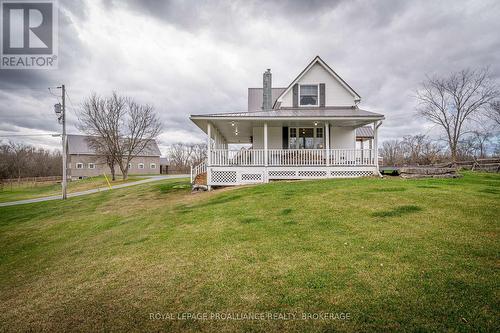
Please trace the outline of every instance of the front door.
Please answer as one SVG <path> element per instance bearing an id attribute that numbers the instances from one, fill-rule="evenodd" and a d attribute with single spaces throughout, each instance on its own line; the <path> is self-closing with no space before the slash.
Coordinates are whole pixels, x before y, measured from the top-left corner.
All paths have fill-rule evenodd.
<path id="1" fill-rule="evenodd" d="M 299 134 L 298 147 L 300 149 L 313 149 L 314 147 L 314 128 L 299 128 L 298 130 Z"/>
<path id="2" fill-rule="evenodd" d="M 293 127 L 289 129 L 289 149 L 324 149 L 323 132 L 323 128 L 319 127 L 314 128 L 310 127 L 297 128 Z"/>

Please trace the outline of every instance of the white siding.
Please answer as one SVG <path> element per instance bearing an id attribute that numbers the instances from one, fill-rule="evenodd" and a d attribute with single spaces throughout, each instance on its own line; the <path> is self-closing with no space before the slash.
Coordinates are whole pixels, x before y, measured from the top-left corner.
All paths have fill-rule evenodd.
<path id="1" fill-rule="evenodd" d="M 321 65 L 317 63 L 312 66 L 310 70 L 301 77 L 298 84 L 314 84 L 325 83 L 325 106 L 350 106 L 355 105 L 354 100 L 354 96 Z M 291 88 L 290 91 L 283 96 L 281 106 L 286 107 L 293 107 L 293 91 Z"/>
<path id="2" fill-rule="evenodd" d="M 293 88 L 291 88 L 290 91 L 283 96 L 282 99 L 281 107 L 293 107 Z M 326 87 L 325 88 L 326 90 Z"/>
<path id="3" fill-rule="evenodd" d="M 331 127 L 330 132 L 330 145 L 331 149 L 354 149 L 356 146 L 356 138 L 355 129 L 351 127 Z"/>
<path id="4" fill-rule="evenodd" d="M 268 127 L 268 149 L 282 149 L 282 127 Z M 253 127 L 253 148 L 258 149 L 264 149 L 264 131 L 263 127 Z"/>
<path id="5" fill-rule="evenodd" d="M 311 69 L 297 82 L 300 84 L 314 84 L 325 83 L 325 106 L 351 106 L 355 105 L 354 96 L 321 65 L 316 62 Z M 282 107 L 293 107 L 293 91 L 291 88 L 290 91 L 282 97 Z"/>

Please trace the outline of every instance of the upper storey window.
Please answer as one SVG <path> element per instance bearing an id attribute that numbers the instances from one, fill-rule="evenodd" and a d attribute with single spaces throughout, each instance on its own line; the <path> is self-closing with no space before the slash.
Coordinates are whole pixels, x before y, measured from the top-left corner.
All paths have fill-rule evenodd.
<path id="1" fill-rule="evenodd" d="M 300 106 L 318 106 L 318 100 L 319 102 L 318 93 L 318 85 L 301 85 L 299 86 Z"/>

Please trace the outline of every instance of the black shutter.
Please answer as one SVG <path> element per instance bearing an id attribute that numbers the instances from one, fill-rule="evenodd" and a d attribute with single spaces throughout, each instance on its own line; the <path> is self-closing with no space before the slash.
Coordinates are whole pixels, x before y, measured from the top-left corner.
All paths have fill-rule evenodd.
<path id="1" fill-rule="evenodd" d="M 282 145 L 283 149 L 288 149 L 288 127 L 283 127 L 282 130 Z"/>
<path id="2" fill-rule="evenodd" d="M 294 84 L 293 89 L 293 107 L 298 107 L 298 84 Z"/>
<path id="3" fill-rule="evenodd" d="M 320 83 L 319 87 L 320 93 L 320 99 L 319 106 L 321 107 L 325 107 L 325 85 L 324 83 Z"/>

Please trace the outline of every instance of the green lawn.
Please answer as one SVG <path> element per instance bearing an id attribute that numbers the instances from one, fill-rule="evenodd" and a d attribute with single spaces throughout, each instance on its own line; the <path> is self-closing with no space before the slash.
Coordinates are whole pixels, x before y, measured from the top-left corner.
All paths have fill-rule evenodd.
<path id="1" fill-rule="evenodd" d="M 56 184 L 40 185 L 34 186 L 15 186 L 11 187 L 7 185 L 2 189 L 0 189 L 0 202 L 5 202 L 21 200 L 61 194 L 61 184 Z M 94 177 L 68 182 L 68 193 L 81 191 L 98 188 L 107 187 L 108 185 L 103 175 L 98 177 Z M 135 176 L 131 176 L 125 181 L 118 177 L 116 181 L 111 181 L 111 179 L 108 175 L 108 179 L 111 185 L 116 185 L 128 182 L 140 180 Z"/>
<path id="2" fill-rule="evenodd" d="M 467 173 L 462 179 L 405 180 L 394 178 L 277 182 L 265 185 L 222 190 L 192 195 L 187 181 L 169 180 L 59 201 L 0 208 L 0 331 L 211 331 L 222 332 L 245 331 L 303 332 L 364 331 L 499 331 L 500 295 L 499 283 L 500 175 Z M 298 320 L 178 320 L 183 313 L 218 313 L 223 315 L 245 313 L 292 313 Z M 302 313 L 349 313 L 349 320 L 318 319 L 302 320 Z M 150 318 L 151 312 L 175 317 L 156 320 Z"/>

